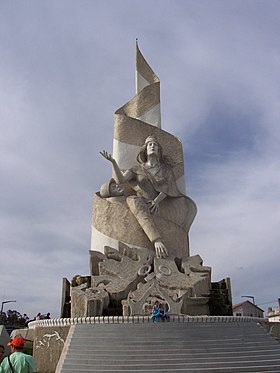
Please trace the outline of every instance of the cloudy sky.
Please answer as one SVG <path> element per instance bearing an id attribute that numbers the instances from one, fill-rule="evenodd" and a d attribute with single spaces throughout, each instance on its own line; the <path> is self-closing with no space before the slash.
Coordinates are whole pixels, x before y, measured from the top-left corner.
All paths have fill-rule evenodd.
<path id="1" fill-rule="evenodd" d="M 139 47 L 161 81 L 162 128 L 180 138 L 184 145 L 188 194 L 198 204 L 199 213 L 190 231 L 191 253 L 201 255 L 205 264 L 213 268 L 213 281 L 231 277 L 234 304 L 244 300 L 241 295 L 252 295 L 260 307 L 276 306 L 279 297 L 280 187 L 279 153 L 280 131 L 280 44 L 280 2 L 272 0 L 192 0 L 58 0 L 2 0 L 0 6 L 0 178 L 0 250 L 0 301 L 16 300 L 17 304 L 5 305 L 4 310 L 11 308 L 33 317 L 39 312 L 51 312 L 53 317 L 59 317 L 62 276 L 71 279 L 75 274 L 89 274 L 88 253 L 90 245 L 92 198 L 100 185 L 110 177 L 111 169 L 99 155 L 99 150 L 112 148 L 114 111 L 134 96 L 135 88 L 135 37 L 139 39 Z"/>

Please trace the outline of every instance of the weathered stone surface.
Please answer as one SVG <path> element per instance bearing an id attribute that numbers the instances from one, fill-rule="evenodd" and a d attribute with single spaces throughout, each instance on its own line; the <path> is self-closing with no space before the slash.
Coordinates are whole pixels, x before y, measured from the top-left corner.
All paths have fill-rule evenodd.
<path id="1" fill-rule="evenodd" d="M 149 239 L 128 207 L 125 201 L 119 203 L 111 202 L 107 199 L 100 198 L 97 192 L 94 197 L 94 204 L 92 222 L 93 226 L 101 233 L 112 238 L 117 242 L 123 242 L 129 245 L 136 246 L 149 249 L 154 251 L 153 243 L 149 241 Z M 178 257 L 189 256 L 188 232 L 193 221 L 197 209 L 190 198 L 184 198 L 179 201 L 171 201 L 175 203 L 173 208 L 170 200 L 163 201 L 161 207 L 163 213 L 166 217 L 153 215 L 154 222 L 162 236 L 162 239 L 168 249 L 169 255 Z M 185 205 L 186 212 L 185 216 L 176 216 L 176 203 Z M 92 242 L 92 246 L 97 252 L 96 242 Z M 98 246 L 99 250 L 103 251 L 103 247 Z M 173 221 L 169 219 L 172 215 Z"/>
<path id="2" fill-rule="evenodd" d="M 211 298 L 209 302 L 210 311 L 211 315 L 224 315 L 231 316 L 233 315 L 232 302 L 231 287 L 231 283 L 230 278 L 225 278 L 217 282 L 212 282 L 211 285 L 210 294 Z"/>
<path id="3" fill-rule="evenodd" d="M 34 331 L 33 329 L 29 329 L 25 328 L 27 329 L 14 329 L 11 333 L 8 342 L 12 339 L 19 335 L 23 338 L 29 340 L 33 341 L 34 339 Z"/>
<path id="4" fill-rule="evenodd" d="M 100 316 L 102 315 L 104 308 L 107 308 L 109 304 L 109 295 L 107 291 L 102 287 L 94 288 L 88 288 L 86 283 L 71 289 L 71 316 L 74 317 Z"/>
<path id="5" fill-rule="evenodd" d="M 109 301 L 115 302 L 121 306 L 121 301 L 127 297 L 129 292 L 136 289 L 138 282 L 142 280 L 146 272 L 150 270 L 153 256 L 153 252 L 147 249 L 143 249 L 131 248 L 121 243 L 118 250 L 109 247 L 105 247 L 104 252 L 104 260 L 99 262 L 98 269 L 99 274 L 95 276 L 91 276 L 91 284 L 85 284 L 71 288 L 71 313 L 72 317 L 81 317 L 102 315 L 103 311 L 109 306 Z"/>
<path id="6" fill-rule="evenodd" d="M 174 314 L 180 314 L 182 306 L 182 300 L 174 301 L 169 295 L 167 290 L 161 286 L 156 278 L 154 278 L 145 284 L 140 283 L 136 291 L 130 293 L 128 297 L 127 302 L 129 309 L 130 315 L 145 315 L 151 313 L 153 304 L 158 300 L 161 304 L 167 305 L 167 309 L 169 313 Z M 123 305 L 126 306 L 125 302 Z"/>
<path id="7" fill-rule="evenodd" d="M 168 258 L 164 259 L 154 258 L 154 276 L 146 276 L 147 285 L 139 284 L 136 291 L 130 293 L 128 299 L 128 303 L 132 315 L 139 314 L 145 314 L 147 309 L 157 300 L 161 303 L 166 304 L 170 313 L 175 314 L 184 313 L 190 315 L 205 314 L 209 314 L 209 309 L 208 305 L 209 297 L 209 287 L 211 282 L 210 275 L 212 270 L 208 267 L 203 267 L 201 258 L 198 256 L 187 258 L 183 261 L 182 269 L 185 273 L 180 272 L 174 259 Z"/>
<path id="8" fill-rule="evenodd" d="M 263 328 L 267 331 L 267 333 L 271 334 L 275 340 L 276 339 L 279 343 L 280 341 L 280 323 L 278 322 L 273 322 L 263 321 L 261 324 Z"/>
<path id="9" fill-rule="evenodd" d="M 105 258 L 104 254 L 103 254 L 99 251 L 89 250 L 90 264 L 90 275 L 98 275 L 99 271 L 99 265 L 98 267 L 99 262 L 103 261 Z"/>
<path id="10" fill-rule="evenodd" d="M 92 224 L 95 228 L 97 230 L 105 235 L 110 237 L 119 242 L 123 242 L 135 246 L 147 248 L 153 250 L 153 244 L 148 239 L 141 227 L 134 216 L 128 208 L 125 202 L 119 203 L 112 203 L 106 199 L 100 198 L 97 192 L 94 197 L 94 204 L 92 220 Z M 103 251 L 104 247 L 95 246 L 97 242 L 92 242 L 92 249 L 94 246 L 96 251 Z"/>
<path id="11" fill-rule="evenodd" d="M 99 262 L 99 275 L 91 276 L 91 284 L 83 284 L 72 288 L 72 317 L 81 317 L 102 315 L 110 305 L 110 302 L 123 310 L 123 315 L 144 315 L 149 313 L 156 299 L 166 305 L 166 309 L 173 314 L 186 314 L 190 315 L 209 314 L 209 288 L 211 284 L 211 269 L 202 265 L 202 259 L 198 256 L 185 258 L 180 261 L 169 257 L 165 259 L 155 257 L 153 252 L 147 249 L 132 248 L 121 243 L 118 250 L 110 247 L 104 247 L 104 260 Z"/>
<path id="12" fill-rule="evenodd" d="M 34 338 L 33 355 L 35 360 L 38 372 L 51 373 L 55 372 L 56 367 L 58 362 L 66 340 L 70 327 L 71 326 L 55 326 L 57 327 L 52 326 L 48 327 L 35 327 Z"/>
<path id="13" fill-rule="evenodd" d="M 70 303 L 71 299 L 70 290 L 70 283 L 67 278 L 63 278 L 62 281 L 62 288 L 61 307 L 61 315 L 60 315 L 63 319 L 64 317 L 66 318 L 71 316 L 71 307 Z"/>

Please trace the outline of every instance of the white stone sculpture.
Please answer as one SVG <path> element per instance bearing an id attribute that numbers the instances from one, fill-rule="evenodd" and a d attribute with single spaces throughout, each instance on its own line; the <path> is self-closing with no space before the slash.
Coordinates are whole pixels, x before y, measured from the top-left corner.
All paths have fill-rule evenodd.
<path id="1" fill-rule="evenodd" d="M 156 299 L 163 304 L 170 313 L 180 313 L 192 315 L 209 314 L 208 302 L 211 284 L 211 268 L 203 266 L 200 256 L 190 256 L 188 233 L 197 212 L 197 208 L 193 200 L 186 195 L 185 188 L 183 148 L 180 140 L 173 135 L 161 129 L 160 106 L 160 81 L 145 60 L 137 46 L 137 89 L 135 97 L 115 112 L 113 155 L 104 150 L 100 154 L 112 164 L 113 171 L 111 180 L 103 184 L 99 192 L 95 193 L 92 220 L 92 235 L 90 255 L 91 282 L 72 288 L 72 317 L 82 317 L 109 314 L 137 315 L 146 313 Z"/>
<path id="2" fill-rule="evenodd" d="M 157 258 L 164 258 L 168 256 L 168 249 L 164 244 L 162 236 L 154 221 L 154 215 L 158 215 L 180 226 L 180 222 L 185 222 L 190 211 L 186 207 L 185 202 L 185 197 L 178 189 L 172 168 L 166 159 L 164 159 L 162 147 L 154 136 L 148 136 L 140 150 L 137 156 L 138 165 L 124 172 L 121 171 L 115 159 L 108 152 L 104 151 L 100 152 L 102 156 L 112 163 L 118 184 L 123 184 L 127 181 L 137 194 L 128 196 L 126 200 L 128 206 L 149 239 L 154 245 Z M 163 206 L 162 210 L 160 206 Z"/>

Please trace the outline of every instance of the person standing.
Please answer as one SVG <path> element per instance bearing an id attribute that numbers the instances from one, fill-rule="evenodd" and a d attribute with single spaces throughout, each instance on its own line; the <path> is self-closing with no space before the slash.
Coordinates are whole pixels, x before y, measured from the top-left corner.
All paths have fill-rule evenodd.
<path id="1" fill-rule="evenodd" d="M 36 315 L 35 320 L 41 320 L 42 318 L 42 316 L 40 312 Z"/>
<path id="2" fill-rule="evenodd" d="M 152 316 L 153 323 L 154 323 L 158 322 L 161 317 L 161 315 L 159 305 L 159 301 L 156 301 L 153 307 L 153 311 Z"/>
<path id="3" fill-rule="evenodd" d="M 24 343 L 24 339 L 20 337 L 14 337 L 8 344 L 11 349 L 11 355 L 4 358 L 0 366 L 0 373 L 32 373 L 36 372 L 36 367 L 35 362 L 32 356 L 27 354 L 23 353 Z"/>

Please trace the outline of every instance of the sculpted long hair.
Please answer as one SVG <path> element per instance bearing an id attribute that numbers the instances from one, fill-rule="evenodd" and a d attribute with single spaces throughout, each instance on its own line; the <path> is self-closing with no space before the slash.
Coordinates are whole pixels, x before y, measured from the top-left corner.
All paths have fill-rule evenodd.
<path id="1" fill-rule="evenodd" d="M 152 141 L 158 144 L 158 160 L 160 164 L 164 163 L 164 160 L 162 147 L 155 137 L 153 136 L 148 136 L 145 141 L 144 145 L 141 147 L 139 152 L 137 156 L 137 161 L 140 163 L 146 163 L 147 161 L 147 144 Z"/>

